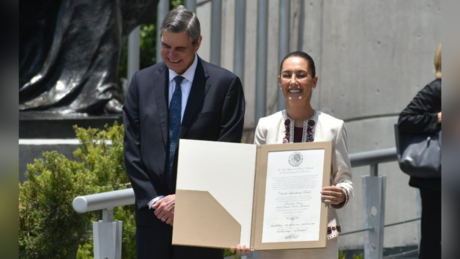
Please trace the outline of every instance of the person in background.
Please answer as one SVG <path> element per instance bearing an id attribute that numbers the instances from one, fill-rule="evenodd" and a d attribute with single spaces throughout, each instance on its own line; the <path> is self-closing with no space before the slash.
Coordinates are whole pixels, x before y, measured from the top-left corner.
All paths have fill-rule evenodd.
<path id="1" fill-rule="evenodd" d="M 184 258 L 223 259 L 224 250 L 199 247 L 176 246 L 171 244 L 174 221 L 176 178 L 179 139 L 190 139 L 241 143 L 244 121 L 245 103 L 242 85 L 239 78 L 230 72 L 200 59 L 197 54 L 202 40 L 199 21 L 196 14 L 180 6 L 168 12 L 161 26 L 161 50 L 162 62 L 137 72 L 133 77 L 128 91 L 123 109 L 123 119 L 125 127 L 125 167 L 130 178 L 135 195 L 137 257 L 161 259 Z"/>
<path id="2" fill-rule="evenodd" d="M 286 100 L 287 108 L 272 115 L 260 119 L 255 132 L 255 144 L 285 144 L 303 142 L 332 141 L 333 147 L 331 165 L 331 182 L 329 186 L 323 188 L 321 198 L 324 203 L 329 204 L 327 231 L 327 248 L 284 250 L 258 251 L 258 259 L 264 259 L 271 258 L 275 259 L 316 258 L 338 258 L 338 251 L 337 238 L 341 230 L 336 211 L 344 207 L 354 195 L 350 160 L 348 156 L 347 135 L 344 122 L 320 111 L 313 109 L 310 102 L 313 92 L 317 85 L 318 80 L 313 59 L 307 54 L 300 51 L 289 53 L 283 60 L 280 66 L 279 84 Z M 249 248 L 244 243 L 230 249 L 240 254 L 249 253 Z"/>
<path id="3" fill-rule="evenodd" d="M 421 89 L 399 116 L 398 125 L 399 132 L 416 134 L 423 133 L 434 133 L 440 130 L 442 121 L 441 102 L 441 48 L 441 43 L 435 51 L 434 62 L 435 73 L 436 79 Z M 413 187 L 419 188 L 421 197 L 422 207 L 421 232 L 422 237 L 420 243 L 419 259 L 434 258 L 441 258 L 441 178 L 422 178 L 411 176 L 408 184 Z"/>

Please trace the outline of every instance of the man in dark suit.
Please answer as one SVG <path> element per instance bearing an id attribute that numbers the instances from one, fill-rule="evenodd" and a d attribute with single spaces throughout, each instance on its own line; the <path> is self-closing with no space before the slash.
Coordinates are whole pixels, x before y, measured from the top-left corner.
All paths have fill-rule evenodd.
<path id="1" fill-rule="evenodd" d="M 162 24 L 161 48 L 162 62 L 137 72 L 133 77 L 126 98 L 123 110 L 123 116 L 125 127 L 125 167 L 130 177 L 136 198 L 137 252 L 138 258 L 156 258 L 160 259 L 181 258 L 223 258 L 223 249 L 218 249 L 178 246 L 171 245 L 174 218 L 175 192 L 178 146 L 179 138 L 214 141 L 241 142 L 244 120 L 245 102 L 240 79 L 229 71 L 206 62 L 199 58 L 196 53 L 200 46 L 202 38 L 198 19 L 194 13 L 181 6 L 169 11 Z"/>

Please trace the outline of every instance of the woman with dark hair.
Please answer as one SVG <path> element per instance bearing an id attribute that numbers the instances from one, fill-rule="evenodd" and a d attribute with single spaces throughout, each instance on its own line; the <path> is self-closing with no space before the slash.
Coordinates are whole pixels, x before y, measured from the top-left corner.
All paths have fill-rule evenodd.
<path id="1" fill-rule="evenodd" d="M 425 133 L 435 133 L 441 129 L 442 116 L 441 109 L 441 43 L 435 52 L 434 63 L 436 79 L 427 85 L 421 90 L 417 94 L 405 109 L 400 113 L 398 123 L 398 130 L 402 133 L 418 134 Z M 419 188 L 420 192 L 422 205 L 421 235 L 419 259 L 432 258 L 441 258 L 441 178 L 423 178 L 411 176 L 408 184 L 413 187 Z"/>
<path id="2" fill-rule="evenodd" d="M 321 198 L 324 203 L 329 204 L 327 232 L 327 244 L 326 248 L 283 250 L 259 251 L 258 258 L 292 258 L 338 258 L 337 238 L 341 229 L 337 215 L 336 210 L 344 207 L 353 196 L 353 187 L 350 161 L 348 156 L 347 145 L 347 135 L 344 122 L 320 111 L 313 109 L 310 102 L 313 91 L 316 87 L 318 80 L 313 59 L 307 54 L 300 51 L 289 53 L 282 61 L 280 67 L 279 83 L 287 104 L 287 109 L 260 119 L 255 132 L 255 144 L 285 144 L 301 142 L 332 141 L 333 147 L 331 166 L 331 185 L 323 188 Z M 239 253 L 247 253 L 250 249 L 243 245 L 231 248 Z"/>

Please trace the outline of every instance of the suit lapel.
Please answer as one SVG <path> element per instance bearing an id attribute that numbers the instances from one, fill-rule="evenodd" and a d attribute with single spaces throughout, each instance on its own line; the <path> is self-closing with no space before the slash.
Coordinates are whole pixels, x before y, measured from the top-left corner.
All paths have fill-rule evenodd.
<path id="1" fill-rule="evenodd" d="M 165 147 L 167 146 L 168 138 L 169 134 L 168 133 L 168 107 L 167 103 L 168 97 L 169 77 L 168 69 L 166 69 L 166 65 L 163 65 L 154 76 L 152 83 L 154 89 L 155 95 L 155 101 L 157 108 L 158 117 L 160 124 L 162 134 Z"/>
<path id="2" fill-rule="evenodd" d="M 193 82 L 192 83 L 191 91 L 188 99 L 187 104 L 182 122 L 180 131 L 179 138 L 183 138 L 193 122 L 196 117 L 201 111 L 206 93 L 210 86 L 206 84 L 209 75 L 201 59 L 198 56 L 198 61 Z"/>

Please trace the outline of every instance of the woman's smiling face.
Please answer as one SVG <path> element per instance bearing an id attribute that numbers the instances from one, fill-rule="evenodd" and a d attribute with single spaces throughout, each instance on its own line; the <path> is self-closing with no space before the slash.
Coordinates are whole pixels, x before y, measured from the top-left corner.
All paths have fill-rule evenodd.
<path id="1" fill-rule="evenodd" d="M 316 86 L 318 78 L 317 76 L 313 77 L 308 65 L 308 61 L 302 57 L 294 56 L 286 59 L 282 66 L 281 73 L 279 77 L 279 82 L 283 92 L 285 98 L 287 102 L 298 101 L 305 101 L 309 102 L 311 97 L 311 92 Z"/>

